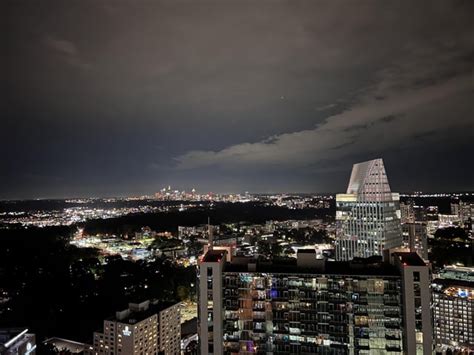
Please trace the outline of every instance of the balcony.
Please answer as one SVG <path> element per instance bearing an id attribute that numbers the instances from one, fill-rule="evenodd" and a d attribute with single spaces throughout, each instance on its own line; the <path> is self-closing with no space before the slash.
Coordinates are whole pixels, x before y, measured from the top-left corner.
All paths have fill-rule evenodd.
<path id="1" fill-rule="evenodd" d="M 302 329 L 301 332 L 302 335 L 315 335 L 319 333 L 317 330 L 307 329 Z"/>
<path id="2" fill-rule="evenodd" d="M 400 327 L 400 323 L 396 322 L 386 322 L 385 324 L 385 328 L 390 329 L 399 329 Z"/>
<path id="3" fill-rule="evenodd" d="M 239 336 L 229 335 L 227 335 L 224 341 L 224 342 L 228 342 L 232 343 L 239 342 L 240 340 Z"/>
<path id="4" fill-rule="evenodd" d="M 275 334 L 289 334 L 289 330 L 283 329 L 279 328 L 281 329 L 274 329 L 273 332 Z"/>
<path id="5" fill-rule="evenodd" d="M 400 303 L 398 299 L 384 299 L 383 302 L 384 305 L 389 306 L 396 306 L 400 305 Z"/>

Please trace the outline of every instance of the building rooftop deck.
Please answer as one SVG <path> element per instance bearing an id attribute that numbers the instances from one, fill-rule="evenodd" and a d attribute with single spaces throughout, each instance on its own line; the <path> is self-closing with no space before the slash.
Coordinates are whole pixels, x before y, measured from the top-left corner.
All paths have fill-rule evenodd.
<path id="1" fill-rule="evenodd" d="M 421 258 L 417 253 L 413 252 L 398 252 L 393 254 L 397 257 L 398 257 L 402 264 L 410 266 L 426 266 L 425 262 Z"/>
<path id="2" fill-rule="evenodd" d="M 202 260 L 204 262 L 217 262 L 226 256 L 225 255 L 226 251 L 224 250 L 209 250 L 204 256 Z"/>
<path id="3" fill-rule="evenodd" d="M 157 302 L 153 301 L 145 308 L 139 309 L 135 307 L 141 305 L 144 303 L 136 304 L 130 304 L 128 309 L 116 312 L 116 315 L 111 317 L 107 318 L 108 321 L 114 321 L 122 323 L 131 324 L 135 324 L 140 322 L 156 314 L 158 314 L 162 311 L 175 305 L 175 302 Z"/>
<path id="4" fill-rule="evenodd" d="M 252 264 L 256 267 L 251 272 L 290 274 L 314 274 L 321 275 L 325 274 L 357 276 L 385 276 L 400 277 L 400 272 L 396 266 L 386 263 L 381 262 L 379 258 L 359 259 L 350 262 L 340 261 L 326 261 L 321 263 L 321 266 L 309 267 L 297 267 L 297 259 L 293 258 L 286 258 L 276 259 L 271 262 L 267 261 L 261 261 L 249 258 L 248 263 L 243 263 L 240 259 L 240 263 L 225 263 L 224 272 L 249 272 L 248 264 Z"/>

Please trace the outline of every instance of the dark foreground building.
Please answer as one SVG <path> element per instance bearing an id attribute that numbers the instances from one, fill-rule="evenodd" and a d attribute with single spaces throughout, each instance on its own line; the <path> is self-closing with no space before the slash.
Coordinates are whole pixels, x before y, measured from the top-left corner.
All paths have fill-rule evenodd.
<path id="1" fill-rule="evenodd" d="M 299 251 L 297 259 L 284 259 L 271 262 L 239 257 L 232 258 L 226 250 L 210 250 L 202 258 L 199 265 L 199 337 L 201 354 L 372 354 L 432 354 L 432 331 L 430 315 L 429 269 L 416 253 L 395 253 L 385 258 L 392 261 L 383 263 L 379 257 L 342 262 L 334 262 L 316 259 L 314 251 Z"/>

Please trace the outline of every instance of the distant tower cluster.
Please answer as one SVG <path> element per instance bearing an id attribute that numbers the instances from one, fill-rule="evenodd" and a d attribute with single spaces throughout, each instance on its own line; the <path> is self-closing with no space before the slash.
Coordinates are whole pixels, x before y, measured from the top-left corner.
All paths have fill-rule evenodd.
<path id="1" fill-rule="evenodd" d="M 351 260 L 356 257 L 366 258 L 375 255 L 383 255 L 384 250 L 402 246 L 402 237 L 400 223 L 399 194 L 391 192 L 384 165 L 382 159 L 377 159 L 354 164 L 346 194 L 336 194 L 336 204 L 337 208 L 336 217 L 337 228 L 336 235 L 336 260 Z"/>

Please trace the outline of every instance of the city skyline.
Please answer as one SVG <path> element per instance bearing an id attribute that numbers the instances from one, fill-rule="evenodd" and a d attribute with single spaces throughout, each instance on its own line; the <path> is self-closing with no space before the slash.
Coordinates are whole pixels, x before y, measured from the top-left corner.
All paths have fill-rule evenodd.
<path id="1" fill-rule="evenodd" d="M 283 2 L 208 1 L 197 4 L 182 2 L 129 2 L 73 1 L 66 4 L 58 1 L 30 2 L 7 1 L 4 6 L 7 16 L 5 76 L 5 93 L 2 97 L 3 115 L 0 146 L 3 152 L 0 176 L 0 199 L 53 198 L 101 196 L 125 196 L 150 194 L 167 185 L 197 187 L 200 191 L 227 192 L 340 192 L 346 185 L 348 168 L 355 162 L 383 157 L 394 191 L 474 191 L 472 156 L 472 103 L 474 83 L 472 73 L 474 26 L 471 19 L 474 3 L 449 1 L 385 4 L 379 2 L 347 3 L 320 1 Z"/>

